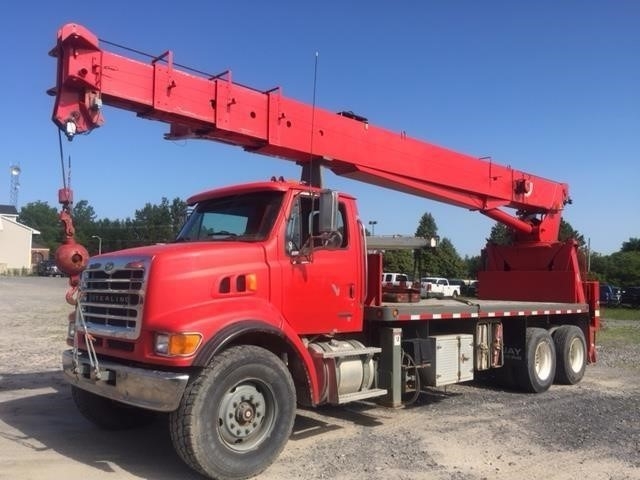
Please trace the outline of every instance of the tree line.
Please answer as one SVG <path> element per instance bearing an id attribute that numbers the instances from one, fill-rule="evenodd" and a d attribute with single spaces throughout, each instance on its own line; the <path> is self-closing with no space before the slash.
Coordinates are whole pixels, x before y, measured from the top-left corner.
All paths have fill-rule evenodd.
<path id="1" fill-rule="evenodd" d="M 406 273 L 415 279 L 426 276 L 439 276 L 449 278 L 476 279 L 478 271 L 482 269 L 482 258 L 480 254 L 461 258 L 450 239 L 442 237 L 436 249 L 424 249 L 411 252 L 404 250 L 386 251 L 383 260 L 384 271 Z M 624 287 L 640 285 L 640 238 L 631 238 L 623 243 L 620 250 L 610 255 L 603 255 L 596 252 L 590 252 L 583 236 L 562 218 L 558 240 L 563 241 L 573 238 L 578 243 L 582 266 L 585 273 L 585 278 Z M 420 220 L 414 236 L 427 238 L 438 237 L 438 229 L 434 217 L 427 211 Z M 504 224 L 496 223 L 492 228 L 487 242 L 503 245 L 512 243 L 512 232 Z"/>
<path id="2" fill-rule="evenodd" d="M 142 208 L 135 211 L 133 218 L 119 219 L 98 219 L 94 209 L 86 200 L 81 200 L 74 205 L 71 212 L 75 229 L 75 240 L 85 246 L 91 255 L 97 254 L 99 249 L 106 252 L 128 248 L 172 241 L 177 235 L 187 216 L 187 203 L 177 197 L 171 201 L 163 197 L 159 205 L 148 203 Z M 60 225 L 58 210 L 46 202 L 39 201 L 26 204 L 19 212 L 19 222 L 41 232 L 34 241 L 38 246 L 49 248 L 52 255 L 63 240 L 63 230 Z"/>
<path id="3" fill-rule="evenodd" d="M 98 254 L 99 247 L 104 252 L 157 243 L 170 242 L 176 237 L 188 213 L 187 203 L 177 197 L 171 201 L 163 197 L 160 204 L 146 203 L 140 210 L 135 210 L 133 218 L 119 219 L 98 219 L 94 209 L 85 199 L 73 205 L 72 212 L 77 242 L 85 246 L 91 255 Z M 474 279 L 481 268 L 481 255 L 461 257 L 450 239 L 439 235 L 435 219 L 429 212 L 422 214 L 415 232 L 416 237 L 429 238 L 436 237 L 440 238 L 437 249 L 403 250 L 387 250 L 383 258 L 385 271 L 406 273 L 415 278 L 432 275 L 454 278 Z M 596 252 L 589 252 L 584 237 L 567 222 L 562 219 L 559 237 L 561 241 L 574 238 L 579 245 L 588 278 L 624 287 L 640 285 L 640 238 L 631 238 L 623 243 L 619 251 L 609 255 L 603 255 Z M 52 255 L 63 240 L 63 231 L 60 225 L 58 210 L 46 202 L 38 201 L 24 205 L 19 212 L 19 222 L 41 232 L 35 241 L 38 246 L 49 248 Z M 499 244 L 508 244 L 511 240 L 510 230 L 502 224 L 496 223 L 492 229 L 487 241 Z"/>

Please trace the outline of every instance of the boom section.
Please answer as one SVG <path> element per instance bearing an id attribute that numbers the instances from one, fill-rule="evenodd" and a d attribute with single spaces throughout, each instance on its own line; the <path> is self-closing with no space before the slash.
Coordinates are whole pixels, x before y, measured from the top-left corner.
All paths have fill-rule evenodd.
<path id="1" fill-rule="evenodd" d="M 56 97 L 53 120 L 71 139 L 74 135 L 88 132 L 103 124 L 103 104 L 132 111 L 142 117 L 171 124 L 167 139 L 200 138 L 236 145 L 250 151 L 301 163 L 318 162 L 337 174 L 372 184 L 482 212 L 536 241 L 556 241 L 559 222 L 559 214 L 569 199 L 568 186 L 505 166 L 457 152 L 372 125 L 365 119 L 354 115 L 333 113 L 283 96 L 280 88 L 261 91 L 233 82 L 231 71 L 209 76 L 174 65 L 172 53 L 168 51 L 146 62 L 103 51 L 95 35 L 80 25 L 68 24 L 59 29 L 57 44 L 51 54 L 58 59 L 57 87 L 51 91 Z M 533 215 L 555 217 L 546 228 L 540 228 L 540 223 L 526 220 Z M 506 213 L 500 207 L 518 209 L 516 217 Z"/>

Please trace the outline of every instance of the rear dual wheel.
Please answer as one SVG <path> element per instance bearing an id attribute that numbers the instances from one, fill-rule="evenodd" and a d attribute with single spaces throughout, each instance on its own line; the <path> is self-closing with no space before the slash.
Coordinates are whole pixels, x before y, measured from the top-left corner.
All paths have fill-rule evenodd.
<path id="1" fill-rule="evenodd" d="M 579 327 L 571 325 L 563 325 L 554 331 L 553 335 L 556 351 L 556 370 L 555 379 L 556 383 L 571 385 L 578 383 L 583 377 L 586 369 L 587 351 L 586 343 L 583 331 Z"/>
<path id="2" fill-rule="evenodd" d="M 518 377 L 518 383 L 523 390 L 533 393 L 541 393 L 547 390 L 553 383 L 556 371 L 556 351 L 554 342 L 549 332 L 544 329 L 531 327 L 526 329 L 525 358 L 521 365 Z"/>
<path id="3" fill-rule="evenodd" d="M 526 328 L 526 356 L 521 366 L 518 378 L 520 387 L 529 392 L 538 393 L 546 391 L 554 382 L 571 385 L 578 383 L 583 377 L 585 372 L 587 359 L 587 351 L 584 333 L 579 327 L 571 325 L 563 325 L 554 330 L 553 335 L 543 328 Z"/>

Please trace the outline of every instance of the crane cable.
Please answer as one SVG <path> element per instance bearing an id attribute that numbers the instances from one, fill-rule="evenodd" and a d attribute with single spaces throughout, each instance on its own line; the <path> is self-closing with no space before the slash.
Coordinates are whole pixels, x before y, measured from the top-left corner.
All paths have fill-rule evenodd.
<path id="1" fill-rule="evenodd" d="M 69 283 L 70 287 L 65 296 L 67 303 L 74 306 L 77 306 L 77 293 L 80 280 L 80 275 L 86 266 L 89 255 L 85 247 L 77 243 L 75 239 L 75 229 L 73 223 L 71 207 L 73 200 L 73 192 L 70 187 L 71 181 L 71 158 L 69 155 L 68 166 L 68 171 L 65 171 L 61 132 L 58 128 L 58 136 L 63 188 L 58 190 L 58 201 L 62 206 L 59 215 L 59 219 L 63 228 L 63 236 L 62 243 L 57 249 L 55 253 L 56 264 L 61 271 L 69 275 Z"/>
<path id="2" fill-rule="evenodd" d="M 58 138 L 61 172 L 63 189 L 59 191 L 58 200 L 61 205 L 61 209 L 59 216 L 63 229 L 63 242 L 66 243 L 69 239 L 74 240 L 74 234 L 75 232 L 71 215 L 72 191 L 70 188 L 71 174 L 71 156 L 68 157 L 68 168 L 65 172 L 64 153 L 62 142 L 62 134 L 60 129 L 58 129 Z M 79 283 L 77 276 L 70 275 L 69 280 L 70 287 L 65 295 L 66 302 L 72 305 L 77 305 L 77 292 Z M 56 263 L 59 262 L 58 250 L 56 253 Z"/>
<path id="3" fill-rule="evenodd" d="M 76 375 L 81 375 L 79 356 L 80 356 L 78 328 L 80 328 L 83 334 L 86 351 L 88 356 L 93 378 L 100 379 L 101 375 L 97 354 L 93 344 L 95 339 L 90 333 L 86 324 L 82 310 L 77 306 L 77 294 L 79 286 L 78 275 L 70 275 L 69 283 L 70 287 L 65 296 L 67 302 L 75 306 L 76 331 L 74 335 L 72 352 L 73 362 L 73 370 Z M 61 130 L 58 128 L 59 149 L 60 155 L 63 190 L 63 195 L 59 195 L 59 200 L 62 205 L 62 209 L 60 216 L 62 222 L 64 226 L 64 233 L 67 239 L 73 240 L 74 234 L 74 230 L 71 215 L 72 192 L 70 188 L 71 182 L 71 157 L 69 154 L 67 171 L 65 173 L 64 155 Z"/>
<path id="4" fill-rule="evenodd" d="M 65 176 L 64 155 L 62 141 L 62 134 L 60 129 L 58 129 L 58 140 L 60 157 L 61 167 L 62 178 L 63 188 L 65 189 L 67 188 L 67 184 Z M 71 160 L 69 155 L 69 184 L 70 182 L 70 168 Z"/>

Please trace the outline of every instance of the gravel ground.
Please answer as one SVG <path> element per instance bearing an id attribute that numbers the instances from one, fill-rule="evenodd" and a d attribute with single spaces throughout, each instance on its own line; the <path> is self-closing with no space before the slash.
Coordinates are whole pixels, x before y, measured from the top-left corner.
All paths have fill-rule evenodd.
<path id="1" fill-rule="evenodd" d="M 525 478 L 534 479 L 640 479 L 640 367 L 637 362 L 640 344 L 618 348 L 599 348 L 599 363 L 588 367 L 584 380 L 576 386 L 554 386 L 542 395 L 530 395 L 472 384 L 456 385 L 422 394 L 414 405 L 393 411 L 365 401 L 344 406 L 299 411 L 292 436 L 280 458 L 259 478 L 268 480 L 283 479 L 441 479 L 468 480 Z M 99 431 L 76 412 L 59 368 L 69 307 L 64 303 L 65 279 L 0 277 L 0 424 L 0 479 L 50 480 L 68 477 L 99 479 L 201 479 L 184 465 L 173 452 L 164 420 L 141 430 L 114 433 Z M 640 328 L 640 321 L 628 324 Z"/>

